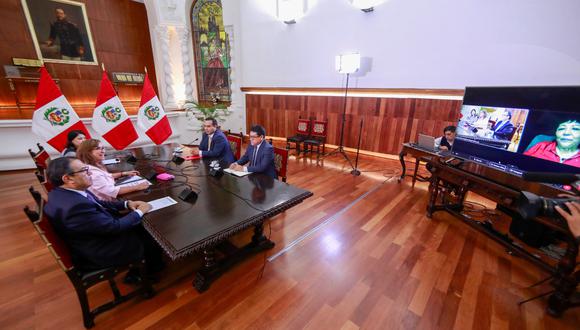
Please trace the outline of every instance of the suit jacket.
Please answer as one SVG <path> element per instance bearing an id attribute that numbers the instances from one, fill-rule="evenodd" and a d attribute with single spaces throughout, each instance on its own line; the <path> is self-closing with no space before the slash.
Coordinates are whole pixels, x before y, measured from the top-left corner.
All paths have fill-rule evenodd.
<path id="1" fill-rule="evenodd" d="M 88 270 L 123 265 L 143 258 L 143 245 L 135 229 L 141 224 L 141 217 L 134 211 L 122 217 L 118 211 L 125 209 L 125 202 L 117 201 L 110 202 L 97 200 L 98 204 L 76 192 L 57 187 L 48 194 L 48 202 L 43 209 L 58 234 L 66 243 L 71 251 L 73 262 L 77 268 Z"/>
<path id="2" fill-rule="evenodd" d="M 515 128 L 511 122 L 509 120 L 508 122 L 498 121 L 498 123 L 496 123 L 492 129 L 494 132 L 493 136 L 496 138 L 504 140 L 511 140 L 512 137 L 515 130 Z"/>
<path id="3" fill-rule="evenodd" d="M 229 143 L 224 133 L 220 130 L 216 130 L 213 136 L 211 145 L 208 150 L 209 139 L 209 135 L 203 133 L 201 142 L 199 146 L 199 150 L 203 151 L 203 158 L 218 158 L 224 162 L 228 165 L 235 161 L 234 156 Z"/>
<path id="4" fill-rule="evenodd" d="M 268 142 L 264 140 L 261 145 L 258 149 L 255 162 L 253 165 L 251 162 L 255 147 L 250 144 L 246 150 L 245 154 L 243 155 L 237 163 L 243 165 L 249 162 L 248 170 L 249 172 L 258 173 L 263 173 L 277 180 L 277 176 L 274 161 L 274 151 L 272 146 Z"/>

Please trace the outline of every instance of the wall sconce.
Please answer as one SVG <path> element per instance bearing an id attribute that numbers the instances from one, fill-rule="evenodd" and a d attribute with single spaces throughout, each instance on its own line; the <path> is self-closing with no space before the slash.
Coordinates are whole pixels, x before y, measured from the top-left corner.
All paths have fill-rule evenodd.
<path id="1" fill-rule="evenodd" d="M 307 5 L 306 4 L 306 0 L 277 0 L 277 17 L 285 23 L 288 24 L 295 24 L 297 19 L 303 16 L 306 10 Z"/>
<path id="2" fill-rule="evenodd" d="M 367 12 L 371 12 L 374 10 L 374 6 L 376 6 L 385 1 L 386 0 L 349 0 L 353 6 L 360 9 L 364 12 L 369 13 Z"/>

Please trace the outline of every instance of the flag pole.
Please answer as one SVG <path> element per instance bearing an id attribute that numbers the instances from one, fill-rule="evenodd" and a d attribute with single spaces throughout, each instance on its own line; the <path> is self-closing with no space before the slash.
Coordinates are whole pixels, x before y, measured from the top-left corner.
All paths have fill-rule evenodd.
<path id="1" fill-rule="evenodd" d="M 101 65 L 102 71 L 106 71 L 105 68 L 104 62 L 102 62 Z"/>
<path id="2" fill-rule="evenodd" d="M 144 66 L 144 70 L 147 75 L 148 73 L 147 68 L 148 67 Z"/>

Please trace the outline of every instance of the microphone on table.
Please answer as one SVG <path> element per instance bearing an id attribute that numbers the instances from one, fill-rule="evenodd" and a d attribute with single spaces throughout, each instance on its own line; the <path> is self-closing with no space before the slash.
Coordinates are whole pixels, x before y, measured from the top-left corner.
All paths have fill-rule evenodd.
<path id="1" fill-rule="evenodd" d="M 189 146 L 194 146 L 193 144 L 199 140 L 199 137 L 196 138 L 190 142 L 186 144 L 181 144 L 184 146 L 191 147 Z"/>

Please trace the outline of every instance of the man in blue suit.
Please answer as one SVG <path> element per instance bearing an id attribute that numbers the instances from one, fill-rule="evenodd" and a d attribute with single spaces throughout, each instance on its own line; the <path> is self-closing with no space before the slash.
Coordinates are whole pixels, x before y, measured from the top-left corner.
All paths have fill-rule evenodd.
<path id="1" fill-rule="evenodd" d="M 144 214 L 150 211 L 151 207 L 148 203 L 139 201 L 118 201 L 110 202 L 99 200 L 91 193 L 87 189 L 92 183 L 88 167 L 78 159 L 70 157 L 53 159 L 49 164 L 47 171 L 47 177 L 55 188 L 48 194 L 48 203 L 44 206 L 44 211 L 60 238 L 64 240 L 71 252 L 73 264 L 78 268 L 85 271 L 115 266 L 125 265 L 145 258 L 148 272 L 152 274 L 161 270 L 163 266 L 161 251 L 141 225 L 141 219 Z M 137 274 L 130 272 L 126 278 L 126 282 L 138 282 Z M 122 216 L 121 211 L 129 212 Z"/>
<path id="2" fill-rule="evenodd" d="M 510 122 L 512 114 L 507 110 L 503 112 L 501 119 L 492 127 L 492 129 L 494 138 L 502 140 L 511 140 L 514 133 L 515 129 L 514 125 Z"/>
<path id="3" fill-rule="evenodd" d="M 265 141 L 265 130 L 261 125 L 256 125 L 250 128 L 250 145 L 246 150 L 245 154 L 237 162 L 232 164 L 230 168 L 235 170 L 256 173 L 262 173 L 270 176 L 275 179 L 277 178 L 274 161 L 274 152 L 273 148 L 269 143 Z M 247 166 L 241 166 L 247 164 Z"/>
<path id="4" fill-rule="evenodd" d="M 206 118 L 204 122 L 204 131 L 201 142 L 199 146 L 199 155 L 203 158 L 216 158 L 222 161 L 227 166 L 234 162 L 234 156 L 229 143 L 224 133 L 217 128 L 218 122 L 213 118 Z M 194 150 L 194 156 L 196 153 Z"/>

